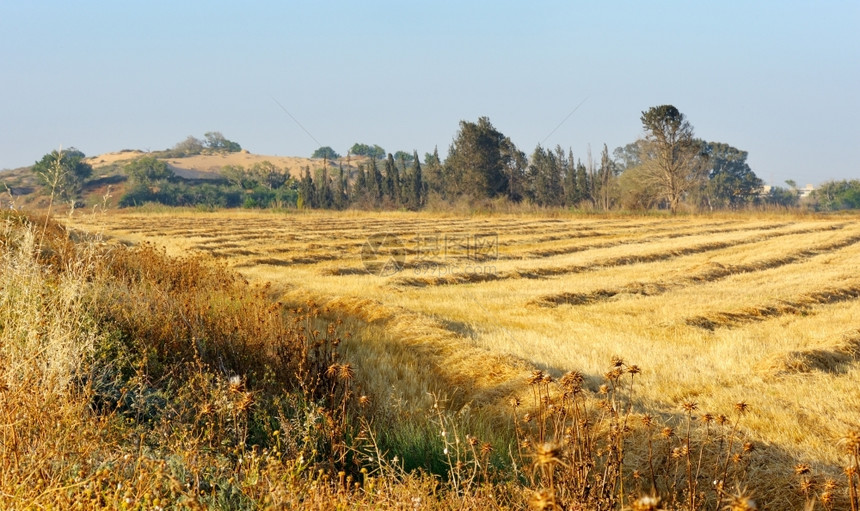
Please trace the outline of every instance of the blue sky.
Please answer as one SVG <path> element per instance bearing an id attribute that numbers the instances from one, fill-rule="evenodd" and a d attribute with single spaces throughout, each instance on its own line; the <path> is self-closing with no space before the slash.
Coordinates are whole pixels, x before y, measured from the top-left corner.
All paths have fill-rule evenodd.
<path id="1" fill-rule="evenodd" d="M 256 154 L 309 156 L 319 143 L 343 153 L 355 142 L 378 144 L 388 150 L 431 152 L 436 145 L 444 157 L 461 121 L 485 116 L 529 155 L 537 145 L 570 147 L 584 161 L 589 145 L 596 160 L 605 142 L 612 150 L 641 136 L 640 112 L 654 105 L 673 104 L 687 116 L 699 137 L 730 144 L 749 152 L 749 165 L 763 180 L 778 185 L 791 178 L 802 184 L 860 177 L 860 166 L 851 154 L 860 142 L 860 1 L 791 2 L 647 2 L 509 1 L 221 2 L 50 2 L 6 0 L 0 4 L 0 169 L 29 165 L 54 148 L 74 146 L 90 155 L 123 149 L 166 149 L 188 136 L 217 130 Z M 278 101 L 302 124 L 310 136 L 279 107 Z"/>

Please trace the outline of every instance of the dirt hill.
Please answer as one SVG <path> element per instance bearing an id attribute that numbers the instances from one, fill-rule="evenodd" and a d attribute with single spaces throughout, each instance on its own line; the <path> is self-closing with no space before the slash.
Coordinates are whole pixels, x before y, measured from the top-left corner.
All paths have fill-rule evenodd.
<path id="1" fill-rule="evenodd" d="M 226 166 L 241 166 L 247 169 L 260 162 L 267 161 L 284 170 L 294 177 L 300 177 L 303 167 L 320 168 L 324 160 L 301 157 L 264 155 L 253 154 L 245 150 L 233 153 L 202 154 L 184 157 L 162 157 L 158 152 L 150 153 L 138 150 L 124 150 L 92 156 L 85 160 L 93 167 L 93 173 L 83 190 L 84 204 L 100 204 L 107 193 L 117 197 L 125 191 L 126 175 L 123 169 L 125 164 L 137 158 L 151 154 L 166 162 L 172 171 L 180 178 L 191 180 L 213 180 L 222 179 L 221 169 Z M 41 207 L 47 205 L 47 199 L 42 192 L 30 166 L 0 172 L 0 208 L 10 202 L 16 206 Z M 350 163 L 354 166 L 367 158 L 352 157 Z M 346 159 L 331 163 L 347 165 Z"/>

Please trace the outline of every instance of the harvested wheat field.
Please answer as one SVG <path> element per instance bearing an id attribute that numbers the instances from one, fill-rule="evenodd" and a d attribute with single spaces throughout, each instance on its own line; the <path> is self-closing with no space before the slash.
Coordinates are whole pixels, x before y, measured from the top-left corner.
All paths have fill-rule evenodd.
<path id="1" fill-rule="evenodd" d="M 525 380 L 536 369 L 557 378 L 570 370 L 583 373 L 586 388 L 597 393 L 614 356 L 641 368 L 633 395 L 634 416 L 650 415 L 680 429 L 689 415 L 696 420 L 744 412 L 738 428 L 750 445 L 750 486 L 775 509 L 802 501 L 794 466 L 807 463 L 821 477 L 839 478 L 846 461 L 841 439 L 860 424 L 860 224 L 857 217 L 731 216 L 695 217 L 457 216 L 423 213 L 310 213 L 186 212 L 81 216 L 71 220 L 76 227 L 127 242 L 163 244 L 169 253 L 201 252 L 223 260 L 248 278 L 270 281 L 282 301 L 299 303 L 311 299 L 347 318 L 354 337 L 347 348 L 360 376 L 377 400 L 405 417 L 422 412 L 436 394 L 456 409 L 480 410 L 497 423 L 509 410 L 507 402 L 514 395 L 529 396 Z"/>

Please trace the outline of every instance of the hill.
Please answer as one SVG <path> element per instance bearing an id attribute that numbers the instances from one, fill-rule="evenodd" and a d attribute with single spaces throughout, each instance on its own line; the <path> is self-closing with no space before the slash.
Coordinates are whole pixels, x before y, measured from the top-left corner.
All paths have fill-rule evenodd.
<path id="1" fill-rule="evenodd" d="M 81 199 L 83 205 L 90 206 L 102 203 L 106 195 L 118 197 L 125 193 L 128 183 L 124 166 L 135 159 L 152 154 L 166 163 L 179 180 L 193 186 L 207 181 L 216 182 L 225 180 L 222 169 L 229 166 L 240 166 L 248 169 L 259 163 L 268 161 L 292 177 L 297 179 L 305 166 L 314 169 L 323 166 L 323 160 L 301 157 L 252 154 L 246 150 L 230 153 L 210 153 L 179 157 L 175 157 L 164 151 L 150 153 L 138 150 L 125 149 L 89 157 L 85 161 L 93 167 L 93 174 L 84 186 Z M 18 207 L 25 206 L 39 208 L 47 206 L 48 197 L 41 189 L 30 166 L 0 172 L 0 191 L 4 196 L 0 200 L 0 205 L 11 203 Z M 351 161 L 335 161 L 331 163 L 355 164 L 362 161 L 363 157 L 353 157 Z"/>

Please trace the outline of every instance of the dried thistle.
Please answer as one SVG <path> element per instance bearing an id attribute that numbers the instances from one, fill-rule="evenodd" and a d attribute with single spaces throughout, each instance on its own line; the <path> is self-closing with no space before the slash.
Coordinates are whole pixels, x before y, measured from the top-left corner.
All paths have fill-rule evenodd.
<path id="1" fill-rule="evenodd" d="M 643 496 L 638 499 L 633 503 L 631 507 L 632 511 L 660 511 L 662 510 L 660 497 L 654 496 Z"/>
<path id="2" fill-rule="evenodd" d="M 228 382 L 228 386 L 229 392 L 237 394 L 244 390 L 244 384 L 241 377 L 237 375 L 234 375 L 229 378 Z"/>
<path id="3" fill-rule="evenodd" d="M 482 443 L 480 448 L 480 452 L 482 456 L 486 456 L 490 454 L 494 450 L 492 446 L 489 442 L 486 442 Z"/>
<path id="4" fill-rule="evenodd" d="M 647 414 L 642 416 L 641 421 L 643 425 L 647 428 L 650 428 L 653 424 L 653 417 Z"/>
<path id="5" fill-rule="evenodd" d="M 247 412 L 253 405 L 255 401 L 253 394 L 249 392 L 245 392 L 240 400 L 236 405 L 238 410 L 242 412 Z"/>
<path id="6" fill-rule="evenodd" d="M 530 507 L 536 510 L 541 511 L 551 509 L 557 509 L 557 505 L 555 500 L 555 496 L 553 490 L 544 488 L 535 491 L 530 497 L 529 502 Z"/>
<path id="7" fill-rule="evenodd" d="M 537 385 L 543 381 L 544 374 L 542 370 L 533 370 L 531 377 L 527 381 L 528 385 Z"/>
<path id="8" fill-rule="evenodd" d="M 795 475 L 805 475 L 810 473 L 811 469 L 809 465 L 804 463 L 800 463 L 796 465 L 795 465 L 794 469 Z"/>
<path id="9" fill-rule="evenodd" d="M 354 371 L 351 364 L 347 363 L 341 365 L 338 372 L 338 376 L 340 380 L 347 382 L 353 379 L 354 375 Z"/>

